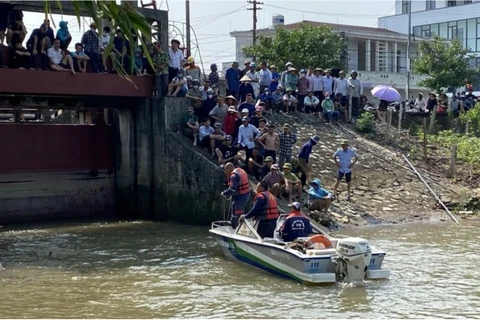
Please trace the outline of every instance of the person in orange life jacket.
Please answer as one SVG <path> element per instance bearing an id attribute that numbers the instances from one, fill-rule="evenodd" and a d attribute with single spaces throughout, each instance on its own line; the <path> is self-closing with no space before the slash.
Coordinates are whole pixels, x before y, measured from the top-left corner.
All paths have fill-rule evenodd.
<path id="1" fill-rule="evenodd" d="M 240 216 L 244 214 L 245 210 L 245 206 L 250 199 L 250 193 L 251 191 L 249 183 L 248 175 L 243 169 L 234 167 L 233 163 L 229 162 L 224 165 L 224 171 L 227 175 L 229 188 L 222 192 L 221 195 L 226 196 L 232 196 L 231 207 L 232 212 L 231 217 L 231 223 L 234 230 L 238 225 L 238 220 Z"/>
<path id="2" fill-rule="evenodd" d="M 311 224 L 309 219 L 301 213 L 301 204 L 298 202 L 294 202 L 288 206 L 293 208 L 292 210 L 286 218 L 280 230 L 283 241 L 288 242 L 294 241 L 295 239 L 303 237 L 308 237 L 312 233 L 312 229 Z"/>
<path id="3" fill-rule="evenodd" d="M 273 238 L 279 213 L 276 199 L 274 195 L 268 191 L 268 184 L 264 181 L 262 181 L 257 184 L 256 191 L 257 193 L 255 197 L 253 206 L 249 212 L 245 215 L 240 216 L 240 221 L 245 221 L 243 220 L 253 218 L 258 221 L 259 221 L 257 231 L 261 238 L 267 238 L 265 237 Z"/>

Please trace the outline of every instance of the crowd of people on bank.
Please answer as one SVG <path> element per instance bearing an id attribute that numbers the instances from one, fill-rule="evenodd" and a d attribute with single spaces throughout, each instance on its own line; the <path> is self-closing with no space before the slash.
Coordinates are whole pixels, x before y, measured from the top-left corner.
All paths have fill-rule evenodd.
<path id="1" fill-rule="evenodd" d="M 443 114 L 452 113 L 456 118 L 460 114 L 465 113 L 472 109 L 476 106 L 480 106 L 480 96 L 475 96 L 473 93 L 473 89 L 471 85 L 467 85 L 467 90 L 453 94 L 450 98 L 444 93 L 437 94 L 434 92 L 430 92 L 428 98 L 424 98 L 423 93 L 420 93 L 416 99 L 412 99 L 409 103 L 410 109 L 406 111 L 417 112 L 431 113 L 435 111 L 438 114 Z"/>

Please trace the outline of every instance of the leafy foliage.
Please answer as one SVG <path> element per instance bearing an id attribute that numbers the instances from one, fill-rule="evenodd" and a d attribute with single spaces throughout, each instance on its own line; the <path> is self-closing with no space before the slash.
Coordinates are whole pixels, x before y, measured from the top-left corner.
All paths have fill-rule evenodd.
<path id="1" fill-rule="evenodd" d="M 247 57 L 255 57 L 260 61 L 266 61 L 270 64 L 274 64 L 278 67 L 284 66 L 289 60 L 296 68 L 319 67 L 331 68 L 336 67 L 342 67 L 339 59 L 341 50 L 344 47 L 339 35 L 331 31 L 331 28 L 327 26 L 313 26 L 306 24 L 302 24 L 300 29 L 293 30 L 289 30 L 282 28 L 276 28 L 276 34 L 272 37 L 261 36 L 257 41 L 257 46 L 249 46 L 242 49 L 243 54 Z"/>
<path id="2" fill-rule="evenodd" d="M 64 1 L 49 1 L 45 0 L 44 5 L 46 19 L 51 13 L 51 6 L 56 6 L 61 10 L 68 5 L 73 7 L 79 26 L 81 22 L 82 11 L 86 11 L 90 17 L 94 20 L 98 27 L 101 25 L 101 19 L 104 18 L 109 20 L 111 24 L 112 30 L 121 29 L 123 32 L 124 38 L 132 44 L 138 44 L 138 40 L 150 64 L 153 65 L 147 46 L 144 39 L 151 39 L 152 33 L 152 27 L 147 21 L 144 16 L 137 11 L 136 2 L 124 1 L 119 6 L 115 0 L 80 1 L 76 0 Z M 111 37 L 110 42 L 107 46 L 103 55 L 108 56 L 112 50 L 114 37 Z M 130 64 L 133 68 L 135 53 L 134 55 L 135 46 L 131 45 L 129 55 L 131 62 Z M 121 75 L 125 76 L 126 72 L 121 68 L 121 64 L 116 60 L 117 70 L 122 71 Z"/>
<path id="3" fill-rule="evenodd" d="M 475 107 L 467 112 L 461 115 L 460 118 L 461 122 L 469 125 L 469 131 L 473 134 L 478 137 L 480 137 L 480 103 L 476 103 Z"/>
<path id="4" fill-rule="evenodd" d="M 357 130 L 361 132 L 369 133 L 374 131 L 375 125 L 375 118 L 373 114 L 369 112 L 363 112 L 357 120 L 356 125 Z"/>
<path id="5" fill-rule="evenodd" d="M 451 130 L 441 131 L 435 135 L 428 135 L 428 141 L 445 147 L 450 147 L 453 145 L 457 145 L 457 153 L 458 159 L 466 162 L 472 165 L 476 165 L 480 164 L 480 138 L 472 135 L 459 134 L 455 133 Z M 423 130 L 419 130 L 419 136 L 423 138 Z"/>
<path id="6" fill-rule="evenodd" d="M 452 87 L 454 88 L 464 86 L 466 80 L 470 81 L 473 80 L 478 71 L 470 68 L 469 62 L 474 56 L 470 53 L 469 49 L 464 49 L 458 40 L 454 40 L 450 43 L 437 36 L 430 40 L 422 40 L 419 47 L 420 56 L 413 60 L 412 66 L 415 73 L 429 76 L 429 78 L 421 81 L 420 85 L 436 91 L 440 92 L 444 89 Z"/>

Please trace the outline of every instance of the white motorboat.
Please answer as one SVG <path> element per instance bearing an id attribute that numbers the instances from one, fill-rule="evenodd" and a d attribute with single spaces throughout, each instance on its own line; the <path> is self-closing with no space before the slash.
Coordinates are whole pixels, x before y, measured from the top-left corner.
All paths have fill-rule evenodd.
<path id="1" fill-rule="evenodd" d="M 384 279 L 389 278 L 389 271 L 381 268 L 386 253 L 373 246 L 366 239 L 351 237 L 331 237 L 312 222 L 313 235 L 308 238 L 300 238 L 292 242 L 282 242 L 279 231 L 287 215 L 282 213 L 278 218 L 274 238 L 261 238 L 256 231 L 256 222 L 247 220 L 241 223 L 236 230 L 232 228 L 229 221 L 221 221 L 213 222 L 209 232 L 214 235 L 219 245 L 226 256 L 282 277 L 291 279 L 308 284 L 332 283 L 339 281 L 356 282 L 371 279 Z"/>

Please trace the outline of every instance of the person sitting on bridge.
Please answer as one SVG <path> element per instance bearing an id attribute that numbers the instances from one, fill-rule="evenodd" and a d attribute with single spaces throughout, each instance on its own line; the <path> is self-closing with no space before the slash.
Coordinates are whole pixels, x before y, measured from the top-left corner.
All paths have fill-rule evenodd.
<path id="1" fill-rule="evenodd" d="M 239 168 L 235 168 L 234 163 L 229 162 L 224 165 L 224 171 L 227 176 L 228 180 L 228 184 L 229 188 L 225 190 L 220 194 L 223 196 L 232 196 L 231 205 L 231 224 L 234 229 L 236 229 L 238 225 L 238 219 L 244 214 L 246 205 L 250 198 L 250 193 L 251 191 L 249 183 L 249 179 L 247 173 L 243 169 Z"/>
<path id="2" fill-rule="evenodd" d="M 178 71 L 177 76 L 173 78 L 169 85 L 168 86 L 168 92 L 167 96 L 181 97 L 185 97 L 187 93 L 188 89 L 186 82 L 186 80 L 184 77 L 184 73 L 183 69 L 179 68 Z"/>
<path id="3" fill-rule="evenodd" d="M 264 181 L 260 181 L 257 185 L 256 191 L 257 193 L 254 199 L 254 203 L 252 208 L 247 214 L 240 217 L 240 221 L 253 218 L 257 221 L 259 221 L 257 228 L 257 233 L 262 239 L 267 237 L 269 238 L 273 238 L 276 227 L 277 220 L 279 216 L 279 212 L 276 198 L 268 189 L 268 184 Z"/>
<path id="4" fill-rule="evenodd" d="M 312 233 L 312 229 L 310 221 L 307 217 L 302 214 L 301 209 L 301 204 L 298 202 L 294 202 L 288 206 L 293 208 L 289 215 L 285 219 L 283 224 L 280 230 L 281 236 L 283 241 L 288 242 L 293 241 L 298 238 L 307 237 Z"/>

